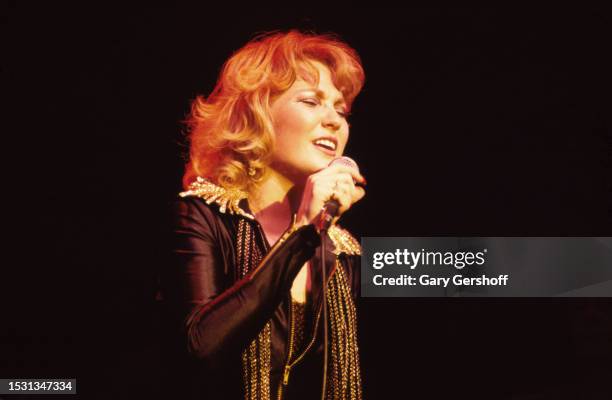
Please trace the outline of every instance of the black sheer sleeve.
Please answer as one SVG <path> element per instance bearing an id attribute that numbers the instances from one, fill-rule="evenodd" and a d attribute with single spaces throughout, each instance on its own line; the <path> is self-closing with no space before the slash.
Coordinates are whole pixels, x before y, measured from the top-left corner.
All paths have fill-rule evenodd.
<path id="1" fill-rule="evenodd" d="M 304 226 L 294 231 L 286 232 L 284 239 L 273 247 L 254 271 L 243 279 L 233 283 L 228 274 L 228 257 L 223 238 L 224 228 L 220 218 L 211 208 L 198 198 L 185 198 L 177 201 L 173 207 L 172 220 L 172 255 L 166 279 L 170 296 L 174 298 L 176 307 L 181 308 L 182 329 L 188 352 L 208 366 L 215 366 L 240 352 L 257 334 L 264 326 L 289 290 L 295 277 L 304 263 L 311 258 L 320 243 L 320 237 L 313 225 Z"/>

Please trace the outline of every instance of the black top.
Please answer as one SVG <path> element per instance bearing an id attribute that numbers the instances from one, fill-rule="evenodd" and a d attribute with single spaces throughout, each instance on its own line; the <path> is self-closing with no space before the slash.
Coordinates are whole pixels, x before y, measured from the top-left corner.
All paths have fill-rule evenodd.
<path id="1" fill-rule="evenodd" d="M 179 399 L 242 399 L 244 386 L 241 367 L 241 353 L 271 319 L 271 370 L 270 383 L 272 398 L 275 398 L 288 353 L 288 309 L 291 305 L 290 290 L 294 279 L 306 261 L 312 259 L 311 311 L 317 310 L 321 304 L 320 237 L 313 225 L 304 226 L 292 233 L 271 252 L 259 222 L 241 216 L 222 213 L 214 203 L 209 205 L 200 197 L 185 197 L 177 200 L 172 207 L 169 258 L 161 275 L 161 280 L 165 317 L 162 326 L 165 332 L 164 355 L 166 396 Z M 292 370 L 288 387 L 284 391 L 283 399 L 314 398 L 320 396 L 322 373 L 322 324 L 318 323 L 317 340 L 307 354 Z M 255 272 L 242 279 L 236 261 L 238 223 L 242 219 L 246 220 L 256 232 L 256 245 L 263 254 L 269 253 Z M 359 294 L 359 256 L 344 254 L 336 255 L 333 241 L 326 235 L 326 269 L 328 277 L 334 272 L 335 260 L 338 258 L 349 280 L 354 300 Z M 312 338 L 313 332 L 305 332 L 306 342 Z"/>

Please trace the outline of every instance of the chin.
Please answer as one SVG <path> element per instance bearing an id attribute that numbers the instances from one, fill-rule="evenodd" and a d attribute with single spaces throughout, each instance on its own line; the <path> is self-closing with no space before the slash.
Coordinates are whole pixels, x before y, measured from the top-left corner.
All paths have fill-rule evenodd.
<path id="1" fill-rule="evenodd" d="M 317 172 L 327 167 L 330 163 L 335 157 L 326 157 L 324 158 L 318 158 L 316 161 L 314 160 L 311 161 L 306 169 L 308 172 L 309 170 L 309 175 Z"/>
<path id="2" fill-rule="evenodd" d="M 314 156 L 300 159 L 288 160 L 284 162 L 280 161 L 272 163 L 272 166 L 290 179 L 296 182 L 301 182 L 308 178 L 309 176 L 326 168 L 335 157 L 315 155 Z"/>

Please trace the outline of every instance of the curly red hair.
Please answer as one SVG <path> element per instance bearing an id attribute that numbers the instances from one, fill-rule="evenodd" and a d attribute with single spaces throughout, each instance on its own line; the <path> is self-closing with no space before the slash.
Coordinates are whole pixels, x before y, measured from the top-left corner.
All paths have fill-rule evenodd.
<path id="1" fill-rule="evenodd" d="M 205 177 L 222 186 L 249 191 L 253 190 L 263 175 L 273 146 L 273 132 L 269 108 L 274 99 L 288 89 L 299 78 L 318 83 L 319 76 L 313 61 L 320 62 L 329 68 L 333 83 L 343 95 L 349 108 L 363 86 L 365 77 L 359 56 L 353 49 L 335 35 L 306 33 L 292 30 L 286 32 L 270 32 L 257 36 L 236 52 L 225 62 L 214 89 L 207 99 L 199 95 L 193 102 L 187 123 L 189 128 L 190 159 L 186 167 L 183 183 L 186 188 L 197 176 Z"/>

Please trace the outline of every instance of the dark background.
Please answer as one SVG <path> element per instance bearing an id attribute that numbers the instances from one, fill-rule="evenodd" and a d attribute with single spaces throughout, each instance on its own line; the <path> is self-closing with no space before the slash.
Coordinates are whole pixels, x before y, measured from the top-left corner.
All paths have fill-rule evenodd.
<path id="1" fill-rule="evenodd" d="M 211 93 L 222 62 L 257 33 L 274 29 L 300 28 L 336 32 L 360 53 L 366 73 L 366 86 L 354 105 L 348 154 L 357 160 L 368 181 L 368 196 L 344 217 L 344 225 L 360 236 L 612 236 L 612 146 L 608 78 L 610 15 L 596 9 L 396 9 L 308 7 L 213 11 L 209 8 L 132 8 L 101 6 L 26 6 L 8 2 L 0 15 L 4 155 L 5 232 L 2 271 L 2 316 L 0 320 L 0 377 L 76 377 L 81 398 L 152 398 L 157 391 L 159 321 L 154 297 L 165 206 L 180 190 L 183 120 L 195 95 Z M 397 299 L 362 299 L 359 305 L 362 365 L 366 398 L 588 398 L 608 398 L 612 391 L 603 383 L 612 376 L 612 301 L 600 299 Z"/>

